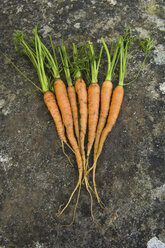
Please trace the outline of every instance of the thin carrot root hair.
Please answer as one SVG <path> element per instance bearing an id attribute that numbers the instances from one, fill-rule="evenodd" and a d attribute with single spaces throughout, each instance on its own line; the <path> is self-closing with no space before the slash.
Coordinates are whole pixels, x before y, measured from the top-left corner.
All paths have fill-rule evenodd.
<path id="1" fill-rule="evenodd" d="M 82 177 L 82 172 L 79 172 L 79 178 L 76 186 L 72 192 L 72 194 L 71 194 L 69 199 L 64 208 L 61 210 L 61 206 L 59 209 L 56 215 L 57 215 L 57 217 L 61 216 L 62 214 L 69 205 L 74 195 L 77 190 L 81 185 Z"/>
<path id="2" fill-rule="evenodd" d="M 105 205 L 101 200 L 98 194 L 96 186 L 95 177 L 95 173 L 94 171 L 93 180 L 93 185 L 94 189 L 91 187 L 88 181 L 87 177 L 90 171 L 93 169 L 93 170 L 97 168 L 96 167 L 97 159 L 96 160 L 92 166 L 92 167 L 89 168 L 89 170 L 85 170 L 84 173 L 85 174 L 82 180 L 83 183 L 85 180 L 86 184 L 86 188 L 88 186 L 94 195 L 96 196 L 98 203 L 102 209 L 107 209 Z"/>
<path id="3" fill-rule="evenodd" d="M 89 156 L 87 156 L 85 165 L 86 171 L 87 171 L 89 163 Z M 85 172 L 85 174 L 86 174 L 86 173 Z"/>
<path id="4" fill-rule="evenodd" d="M 70 224 L 65 224 L 61 226 L 69 227 L 73 224 L 75 219 L 77 207 L 78 207 L 79 200 L 81 191 L 81 184 L 80 184 L 77 197 L 76 203 L 74 209 L 73 216 L 72 220 Z"/>
<path id="5" fill-rule="evenodd" d="M 64 154 L 68 160 L 71 166 L 74 167 L 74 166 L 69 157 L 66 153 L 64 149 L 64 142 L 61 142 L 62 148 L 62 150 Z"/>
<path id="6" fill-rule="evenodd" d="M 91 216 L 93 221 L 98 228 L 102 231 L 104 230 L 102 228 L 96 220 L 95 216 L 94 218 L 93 207 L 93 198 L 91 192 L 92 191 L 93 193 L 93 191 L 90 186 L 88 182 L 87 178 L 85 178 L 86 186 L 86 188 L 89 194 L 91 202 L 90 206 Z"/>
<path id="7" fill-rule="evenodd" d="M 65 146 L 66 144 L 70 150 L 74 153 L 75 153 L 71 146 L 67 143 L 69 142 L 64 142 Z"/>
<path id="8" fill-rule="evenodd" d="M 70 203 L 76 191 L 80 185 L 81 184 L 77 185 L 76 186 L 71 195 L 68 201 L 63 209 L 61 211 L 61 205 L 56 215 L 58 217 L 60 217 L 63 213 Z"/>
<path id="9" fill-rule="evenodd" d="M 107 208 L 100 198 L 98 194 L 96 184 L 95 178 L 96 166 L 96 162 L 95 165 L 93 169 L 93 182 L 94 192 L 96 196 L 98 202 L 101 208 L 106 210 Z"/>
<path id="10" fill-rule="evenodd" d="M 85 180 L 90 172 L 91 172 L 92 169 L 93 171 L 93 188 L 95 189 L 92 189 L 91 185 L 90 188 L 94 195 L 96 196 L 98 203 L 102 209 L 108 210 L 107 209 L 107 208 L 100 198 L 98 194 L 96 185 L 95 176 L 96 167 L 97 161 L 99 156 L 97 156 L 93 164 L 85 173 L 83 180 Z"/>

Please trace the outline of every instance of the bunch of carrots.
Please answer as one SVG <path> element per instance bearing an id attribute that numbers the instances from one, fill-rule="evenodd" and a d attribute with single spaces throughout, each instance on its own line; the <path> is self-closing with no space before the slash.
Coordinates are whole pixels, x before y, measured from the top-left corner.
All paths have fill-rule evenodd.
<path id="1" fill-rule="evenodd" d="M 95 177 L 98 159 L 102 151 L 105 140 L 115 124 L 120 111 L 124 95 L 124 86 L 133 83 L 138 77 L 148 55 L 153 46 L 153 39 L 149 38 L 140 41 L 139 44 L 144 53 L 144 59 L 134 79 L 130 82 L 124 83 L 126 69 L 129 59 L 132 54 L 128 52 L 135 40 L 133 36 L 130 28 L 127 28 L 125 34 L 119 37 L 109 50 L 103 38 L 101 38 L 102 44 L 100 51 L 99 56 L 95 55 L 93 43 L 89 42 L 83 46 L 76 46 L 73 42 L 73 55 L 71 60 L 68 55 L 64 43 L 58 49 L 66 79 L 67 87 L 60 77 L 61 70 L 58 65 L 57 59 L 51 36 L 50 35 L 51 52 L 43 43 L 39 37 L 36 26 L 33 30 L 34 35 L 32 40 L 27 41 L 26 36 L 20 31 L 15 31 L 13 38 L 16 50 L 20 49 L 29 58 L 36 70 L 40 81 L 40 87 L 33 82 L 5 55 L 15 68 L 43 94 L 43 99 L 55 123 L 62 147 L 64 153 L 70 161 L 69 157 L 64 150 L 64 145 L 67 145 L 75 155 L 78 171 L 78 181 L 69 199 L 63 208 L 60 207 L 56 215 L 60 217 L 70 203 L 76 191 L 78 191 L 77 199 L 71 224 L 73 223 L 79 199 L 82 184 L 84 184 L 90 196 L 91 202 L 91 215 L 94 221 L 93 208 L 93 193 L 96 197 L 98 202 L 103 209 L 105 206 L 98 195 Z M 101 86 L 98 83 L 98 75 L 103 49 L 105 50 L 107 57 L 107 72 L 104 81 Z M 114 91 L 112 82 L 116 68 L 119 63 L 119 82 Z M 91 153 L 92 147 L 94 147 L 93 158 L 93 164 L 89 167 L 89 158 Z M 93 186 L 91 186 L 88 180 L 91 171 L 92 175 Z M 83 78 L 83 74 L 89 83 L 88 87 Z M 85 142 L 87 132 L 87 152 L 85 148 Z"/>

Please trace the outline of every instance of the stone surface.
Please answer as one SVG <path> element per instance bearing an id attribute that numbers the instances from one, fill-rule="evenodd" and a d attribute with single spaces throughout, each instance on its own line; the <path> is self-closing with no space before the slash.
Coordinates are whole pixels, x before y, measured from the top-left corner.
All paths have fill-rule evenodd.
<path id="1" fill-rule="evenodd" d="M 165 237 L 165 201 L 164 140 L 164 119 L 164 77 L 165 58 L 164 33 L 165 29 L 163 0 L 140 0 L 136 1 L 108 0 L 79 1 L 75 0 L 56 0 L 52 1 L 44 0 L 17 0 L 13 1 L 3 0 L 0 5 L 1 17 L 0 47 L 25 74 L 35 82 L 39 83 L 36 73 L 28 60 L 17 53 L 11 41 L 11 37 L 15 29 L 23 30 L 27 35 L 31 35 L 34 25 L 38 25 L 39 35 L 48 44 L 48 35 L 51 34 L 56 46 L 64 40 L 71 53 L 71 42 L 85 42 L 89 39 L 94 42 L 96 50 L 101 46 L 100 37 L 104 37 L 109 46 L 116 36 L 123 33 L 124 27 L 130 25 L 136 37 L 152 36 L 155 40 L 155 48 L 150 55 L 136 83 L 125 87 L 125 96 L 119 118 L 112 132 L 108 137 L 99 160 L 96 178 L 99 193 L 109 210 L 105 211 L 100 208 L 94 200 L 94 216 L 102 227 L 102 231 L 93 223 L 90 213 L 90 197 L 83 186 L 74 224 L 69 228 L 62 226 L 62 224 L 71 222 L 75 199 L 61 218 L 56 218 L 56 213 L 60 205 L 66 202 L 76 183 L 77 177 L 77 168 L 71 168 L 63 154 L 55 126 L 43 102 L 42 95 L 17 72 L 1 54 L 1 73 L 0 126 L 1 136 L 0 153 L 1 173 L 0 188 L 1 210 L 1 233 L 0 246 L 5 247 L 38 248 L 71 248 L 75 247 L 130 248 L 147 248 L 147 242 L 154 236 L 164 243 Z M 140 53 L 129 66 L 126 81 L 132 80 L 144 56 Z M 99 75 L 100 84 L 104 80 L 106 69 L 106 59 L 103 58 Z M 66 151 L 75 164 L 74 157 L 67 148 Z M 117 85 L 117 75 L 114 80 L 114 85 Z"/>
<path id="2" fill-rule="evenodd" d="M 165 243 L 163 243 L 160 241 L 155 237 L 153 238 L 152 239 L 148 241 L 147 246 L 147 248 L 165 248 Z"/>

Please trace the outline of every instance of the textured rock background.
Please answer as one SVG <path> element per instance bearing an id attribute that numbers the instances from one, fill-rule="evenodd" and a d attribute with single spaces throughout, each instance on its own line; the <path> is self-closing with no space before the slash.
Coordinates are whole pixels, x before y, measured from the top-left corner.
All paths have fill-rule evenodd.
<path id="1" fill-rule="evenodd" d="M 34 81 L 38 83 L 38 79 L 35 71 L 27 59 L 21 56 L 15 51 L 10 38 L 16 28 L 31 36 L 34 25 L 38 25 L 39 34 L 44 41 L 48 43 L 48 34 L 52 35 L 56 46 L 60 44 L 63 38 L 69 49 L 72 42 L 84 42 L 90 39 L 99 49 L 101 35 L 105 38 L 106 42 L 110 45 L 117 35 L 121 34 L 126 26 L 130 25 L 135 36 L 140 37 L 152 36 L 155 40 L 155 48 L 150 55 L 137 82 L 125 88 L 125 96 L 121 112 L 116 125 L 106 141 L 98 166 L 96 177 L 99 193 L 109 210 L 108 213 L 104 211 L 94 202 L 94 215 L 105 231 L 100 232 L 90 217 L 90 201 L 86 189 L 82 189 L 80 201 L 75 221 L 72 227 L 68 228 L 61 226 L 61 224 L 70 222 L 75 201 L 60 219 L 56 218 L 56 213 L 60 204 L 66 202 L 76 183 L 77 177 L 77 168 L 71 168 L 63 154 L 56 130 L 50 115 L 43 102 L 42 95 L 20 75 L 1 54 L 0 115 L 1 146 L 0 156 L 1 184 L 0 188 L 1 204 L 1 236 L 0 245 L 4 247 L 39 248 L 71 248 L 75 247 L 130 248 L 145 248 L 151 238 L 156 237 L 165 243 L 165 210 L 165 186 L 164 159 L 163 113 L 165 86 L 164 78 L 165 52 L 164 40 L 165 28 L 163 0 L 140 0 L 136 1 L 110 0 L 91 1 L 35 0 L 12 1 L 4 0 L 0 2 L 1 20 L 0 45 L 1 51 L 6 53 L 21 70 Z M 144 56 L 140 53 L 129 68 L 126 80 L 132 80 Z M 105 77 L 106 65 L 106 60 L 103 60 L 99 76 L 100 84 Z M 113 83 L 117 85 L 117 76 Z M 74 162 L 74 156 L 68 152 Z"/>

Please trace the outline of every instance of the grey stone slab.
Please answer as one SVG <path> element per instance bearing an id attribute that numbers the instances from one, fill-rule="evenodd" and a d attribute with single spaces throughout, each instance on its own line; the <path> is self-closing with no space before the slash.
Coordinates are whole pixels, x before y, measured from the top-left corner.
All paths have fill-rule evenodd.
<path id="1" fill-rule="evenodd" d="M 1 210 L 1 233 L 0 246 L 5 247 L 38 248 L 73 248 L 78 247 L 101 248 L 147 248 L 147 242 L 154 236 L 163 242 L 164 236 L 165 197 L 164 192 L 165 177 L 164 164 L 164 95 L 165 91 L 164 74 L 165 55 L 164 36 L 165 26 L 163 1 L 149 0 L 128 1 L 114 0 L 89 1 L 37 0 L 27 0 L 17 1 L 3 0 L 0 4 L 1 19 L 0 24 L 0 47 L 25 74 L 38 84 L 38 79 L 35 71 L 28 60 L 15 51 L 11 39 L 15 29 L 23 30 L 27 35 L 31 35 L 34 25 L 38 25 L 40 37 L 48 44 L 49 40 L 48 35 L 51 34 L 56 47 L 64 40 L 70 54 L 71 52 L 71 42 L 80 42 L 93 41 L 97 51 L 101 45 L 100 39 L 102 35 L 109 46 L 116 36 L 123 33 L 124 27 L 130 25 L 136 37 L 152 36 L 155 40 L 155 49 L 151 52 L 139 77 L 135 83 L 125 87 L 125 97 L 119 117 L 115 126 L 105 142 L 103 151 L 99 159 L 96 174 L 96 180 L 99 194 L 109 210 L 105 211 L 100 208 L 95 199 L 93 205 L 95 218 L 105 231 L 100 231 L 91 218 L 90 209 L 90 198 L 83 185 L 80 200 L 74 224 L 69 228 L 61 225 L 71 221 L 76 198 L 72 202 L 70 206 L 60 219 L 55 216 L 60 204 L 65 204 L 77 181 L 77 171 L 74 156 L 66 147 L 66 151 L 75 165 L 73 169 L 63 155 L 60 142 L 53 121 L 44 104 L 42 94 L 26 81 L 10 64 L 1 54 L 0 115 L 0 133 L 1 139 L 0 148 L 1 178 L 0 182 Z M 140 53 L 129 66 L 126 81 L 133 79 L 143 58 L 144 54 Z M 101 86 L 106 74 L 106 56 L 104 53 L 99 75 L 99 82 Z M 118 82 L 117 75 L 114 80 L 114 87 Z"/>

